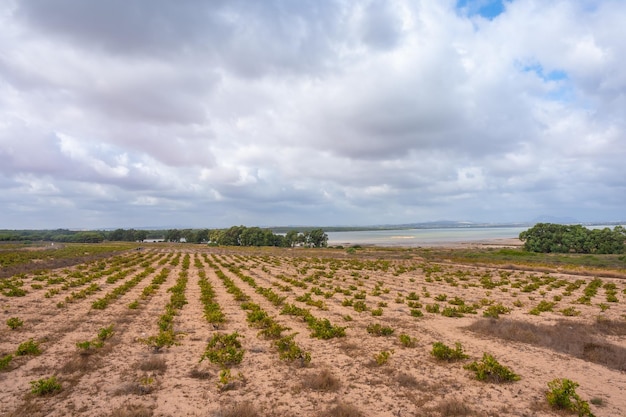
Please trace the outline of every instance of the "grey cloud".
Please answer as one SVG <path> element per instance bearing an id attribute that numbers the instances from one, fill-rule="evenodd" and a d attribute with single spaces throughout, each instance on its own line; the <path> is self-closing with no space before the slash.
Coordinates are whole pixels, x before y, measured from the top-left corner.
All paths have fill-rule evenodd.
<path id="1" fill-rule="evenodd" d="M 208 118 L 207 110 L 198 99 L 209 92 L 216 79 L 208 70 L 204 76 L 184 74 L 182 72 L 169 74 L 165 77 L 148 73 L 142 78 L 131 80 L 117 80 L 113 79 L 106 81 L 105 85 L 94 86 L 93 90 L 87 90 L 80 103 L 88 106 L 97 106 L 112 118 L 135 120 L 142 120 L 147 123 L 162 124 L 170 123 L 189 124 L 206 122 Z"/>
<path id="2" fill-rule="evenodd" d="M 14 173 L 31 173 L 41 175 L 53 175 L 62 173 L 67 167 L 69 161 L 59 153 L 56 143 L 56 138 L 52 132 L 46 132 L 39 129 L 34 129 L 22 121 L 14 119 L 4 119 L 4 126 L 0 125 L 0 171 L 6 175 L 10 175 Z"/>
<path id="3" fill-rule="evenodd" d="M 37 0 L 20 1 L 15 15 L 36 29 L 51 34 L 88 50 L 97 48 L 113 54 L 144 57 L 160 57 L 188 62 L 199 59 L 204 65 L 225 67 L 245 77 L 256 77 L 270 72 L 309 71 L 326 67 L 324 55 L 332 52 L 331 39 L 337 36 L 343 17 L 341 3 L 329 0 L 319 1 L 309 0 L 295 3 L 283 0 L 258 2 L 245 0 L 208 2 L 191 0 L 178 2 L 137 0 L 127 1 L 118 0 L 92 3 L 75 0 L 64 0 L 53 3 Z"/>
<path id="4" fill-rule="evenodd" d="M 362 40 L 369 46 L 378 49 L 385 50 L 394 48 L 401 40 L 402 36 L 402 22 L 393 7 L 393 2 L 378 0 L 373 0 L 363 8 L 360 24 L 362 36 Z"/>
<path id="5" fill-rule="evenodd" d="M 6 28 L 0 41 L 0 179 L 4 227 L 75 226 L 229 226 L 233 224 L 330 224 L 397 223 L 445 218 L 491 221 L 531 219 L 542 214 L 565 215 L 583 220 L 623 218 L 625 202 L 623 164 L 626 155 L 624 110 L 623 25 L 615 24 L 626 10 L 619 2 L 604 2 L 590 11 L 573 3 L 515 0 L 492 22 L 455 12 L 452 2 L 251 1 L 207 2 L 127 1 L 98 2 L 23 0 L 0 12 L 0 23 Z M 558 70 L 565 76 L 557 82 L 544 76 Z M 531 64 L 541 68 L 542 74 L 524 69 Z"/>
<path id="6" fill-rule="evenodd" d="M 215 7 L 220 9 L 226 2 L 213 1 L 209 2 L 195 1 L 172 2 L 168 1 L 115 0 L 103 2 L 86 2 L 78 0 L 62 0 L 54 3 L 38 0 L 19 1 L 15 15 L 39 30 L 47 32 L 88 48 L 100 48 L 113 53 L 146 55 L 144 54 L 180 54 L 186 45 L 193 46 L 205 45 L 210 48 L 212 38 L 204 35 L 213 33 L 217 42 L 230 31 L 228 25 L 210 10 Z"/>

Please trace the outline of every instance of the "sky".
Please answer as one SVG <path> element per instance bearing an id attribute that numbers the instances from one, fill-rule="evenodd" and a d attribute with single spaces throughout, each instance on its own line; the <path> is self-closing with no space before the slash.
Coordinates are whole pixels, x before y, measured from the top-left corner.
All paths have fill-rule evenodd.
<path id="1" fill-rule="evenodd" d="M 626 0 L 209 0 L 3 0 L 0 7 L 0 228 L 10 229 L 273 226 L 284 225 L 373 225 L 449 220 L 504 223 L 530 220 L 543 216 L 567 217 L 581 221 L 625 221 L 626 215 Z"/>

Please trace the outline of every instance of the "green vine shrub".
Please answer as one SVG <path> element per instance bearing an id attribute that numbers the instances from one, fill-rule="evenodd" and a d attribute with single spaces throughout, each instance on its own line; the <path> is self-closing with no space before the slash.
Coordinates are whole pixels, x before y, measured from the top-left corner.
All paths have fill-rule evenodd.
<path id="1" fill-rule="evenodd" d="M 587 402 L 582 400 L 575 390 L 579 385 L 579 384 L 568 379 L 554 379 L 548 383 L 549 390 L 547 391 L 546 396 L 548 403 L 554 408 L 572 411 L 578 413 L 579 416 L 586 416 L 593 417 Z"/>
<path id="2" fill-rule="evenodd" d="M 466 369 L 474 371 L 478 380 L 489 382 L 510 382 L 517 381 L 521 378 L 507 367 L 502 365 L 491 355 L 485 352 L 482 359 L 480 362 L 476 361 L 465 366 Z"/>

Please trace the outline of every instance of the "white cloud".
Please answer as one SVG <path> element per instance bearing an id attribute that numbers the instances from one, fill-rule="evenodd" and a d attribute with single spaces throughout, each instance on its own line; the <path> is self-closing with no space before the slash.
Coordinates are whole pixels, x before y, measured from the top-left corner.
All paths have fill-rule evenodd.
<path id="1" fill-rule="evenodd" d="M 77 226 L 134 226 L 184 223 L 197 226 L 227 226 L 233 224 L 284 224 L 399 223 L 451 217 L 489 221 L 526 220 L 548 212 L 585 220 L 625 218 L 623 161 L 626 157 L 626 77 L 624 70 L 626 5 L 621 1 L 587 2 L 515 0 L 505 2 L 504 11 L 491 21 L 474 13 L 482 4 L 455 11 L 456 1 L 275 1 L 189 2 L 174 7 L 168 2 L 106 2 L 95 5 L 73 0 L 50 3 L 26 0 L 1 6 L 0 69 L 0 186 L 6 191 L 0 201 L 7 210 L 2 227 L 27 227 L 29 223 L 57 227 L 69 215 Z M 68 209 L 56 212 L 40 204 L 52 195 Z M 20 214 L 29 205 L 29 216 Z"/>

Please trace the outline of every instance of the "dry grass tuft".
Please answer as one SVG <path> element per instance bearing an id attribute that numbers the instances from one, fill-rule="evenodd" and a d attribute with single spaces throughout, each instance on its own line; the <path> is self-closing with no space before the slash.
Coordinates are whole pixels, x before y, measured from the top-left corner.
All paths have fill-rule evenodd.
<path id="1" fill-rule="evenodd" d="M 333 375 L 329 369 L 325 368 L 317 374 L 307 375 L 302 383 L 303 388 L 312 389 L 312 390 L 321 391 L 333 392 L 338 390 L 341 386 L 340 381 Z"/>
<path id="2" fill-rule="evenodd" d="M 193 368 L 189 373 L 189 377 L 202 380 L 206 380 L 210 378 L 211 378 L 211 374 L 209 371 L 203 370 L 197 368 Z"/>
<path id="3" fill-rule="evenodd" d="M 435 406 L 433 410 L 439 413 L 443 417 L 470 416 L 475 414 L 474 410 L 466 404 L 466 402 L 460 399 L 456 398 L 451 398 L 443 400 Z"/>
<path id="4" fill-rule="evenodd" d="M 358 344 L 350 342 L 346 340 L 343 340 L 339 345 L 339 347 L 343 350 L 345 354 L 349 355 L 353 355 L 360 350 L 360 346 Z"/>
<path id="5" fill-rule="evenodd" d="M 6 417 L 44 417 L 49 414 L 49 408 L 44 406 L 46 405 L 41 402 L 31 402 L 30 398 L 26 396 L 26 400 L 15 410 L 6 415 Z"/>
<path id="6" fill-rule="evenodd" d="M 364 417 L 364 415 L 359 409 L 352 405 L 343 403 L 339 403 L 339 404 L 325 412 L 322 416 L 325 417 Z"/>
<path id="7" fill-rule="evenodd" d="M 67 374 L 73 374 L 75 373 L 84 374 L 91 371 L 95 367 L 96 363 L 91 357 L 91 355 L 78 354 L 64 365 L 60 368 L 60 373 Z"/>
<path id="8" fill-rule="evenodd" d="M 110 417 L 153 417 L 153 410 L 149 408 L 142 405 L 137 405 L 131 404 L 120 408 L 113 411 Z"/>
<path id="9" fill-rule="evenodd" d="M 167 368 L 167 364 L 164 358 L 158 357 L 152 357 L 143 361 L 139 365 L 139 369 L 147 372 L 164 373 Z"/>
<path id="10" fill-rule="evenodd" d="M 151 394 L 153 390 L 153 386 L 144 384 L 137 382 L 132 383 L 127 383 L 122 385 L 114 391 L 113 395 L 118 396 L 131 395 L 135 395 L 139 396 Z"/>
<path id="11" fill-rule="evenodd" d="M 243 402 L 235 405 L 226 409 L 222 409 L 217 415 L 217 417 L 259 417 L 259 414 L 251 403 L 247 402 Z"/>
<path id="12" fill-rule="evenodd" d="M 620 321 L 613 321 L 605 319 L 600 319 L 592 325 L 587 325 L 564 320 L 558 322 L 554 325 L 541 325 L 513 320 L 501 319 L 497 320 L 481 319 L 468 326 L 469 330 L 486 335 L 495 336 L 507 340 L 531 344 L 574 356 L 581 359 L 621 371 L 626 371 L 626 348 L 609 343 L 603 336 L 607 334 L 620 334 L 626 330 L 626 324 Z"/>
<path id="13" fill-rule="evenodd" d="M 396 376 L 396 380 L 401 387 L 406 388 L 414 388 L 418 386 L 418 382 L 416 378 L 413 376 L 409 374 L 404 373 L 400 373 Z"/>
<path id="14" fill-rule="evenodd" d="M 115 324 L 119 326 L 131 324 L 136 317 L 136 313 L 133 311 L 128 311 L 116 318 Z"/>
<path id="15" fill-rule="evenodd" d="M 626 335 L 626 320 L 612 320 L 607 318 L 603 316 L 598 316 L 595 323 L 592 327 L 600 334 L 622 336 Z"/>

